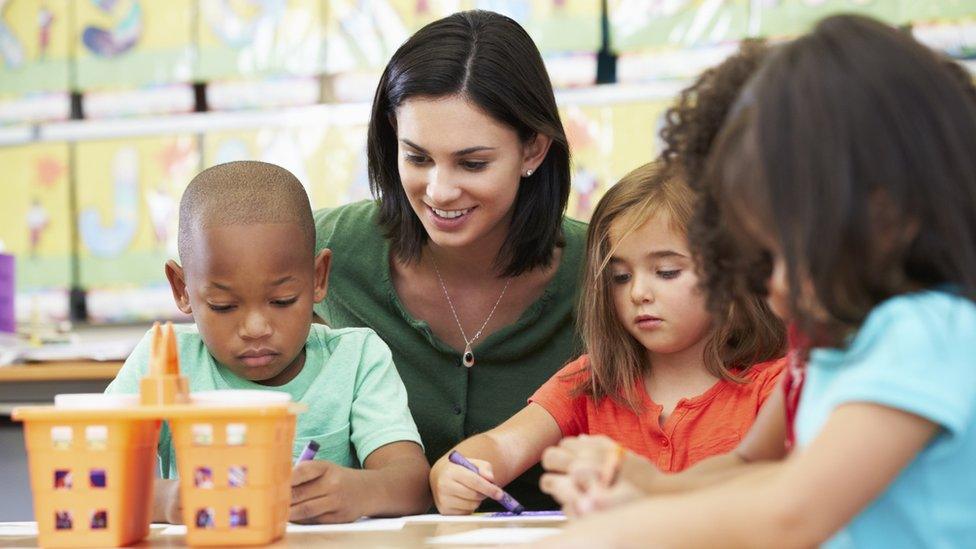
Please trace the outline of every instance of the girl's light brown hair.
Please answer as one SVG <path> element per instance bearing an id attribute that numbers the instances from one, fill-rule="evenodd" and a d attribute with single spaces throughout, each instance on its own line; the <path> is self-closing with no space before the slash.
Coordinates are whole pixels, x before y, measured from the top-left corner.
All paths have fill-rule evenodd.
<path id="1" fill-rule="evenodd" d="M 644 348 L 619 322 L 614 306 L 611 290 L 611 276 L 608 267 L 615 243 L 611 239 L 611 228 L 620 221 L 624 230 L 617 230 L 621 238 L 637 229 L 658 213 L 667 214 L 673 229 L 685 235 L 694 211 L 696 197 L 676 168 L 657 161 L 643 165 L 627 174 L 604 195 L 594 210 L 588 229 L 585 273 L 579 306 L 579 318 L 581 335 L 589 357 L 588 376 L 575 388 L 574 395 L 586 394 L 598 400 L 608 397 L 635 411 L 639 411 L 641 398 L 636 390 L 637 383 L 651 367 Z M 717 378 L 739 382 L 753 364 L 782 356 L 786 336 L 781 323 L 757 297 L 730 305 L 717 316 L 705 347 L 703 359 L 707 370 Z"/>

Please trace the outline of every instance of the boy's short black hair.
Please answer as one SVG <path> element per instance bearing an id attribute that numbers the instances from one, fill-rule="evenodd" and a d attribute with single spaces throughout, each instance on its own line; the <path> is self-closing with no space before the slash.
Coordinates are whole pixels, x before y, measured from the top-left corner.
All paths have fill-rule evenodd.
<path id="1" fill-rule="evenodd" d="M 315 227 L 307 194 L 300 182 L 291 172 L 277 165 L 256 161 L 235 161 L 214 166 L 201 172 L 191 180 L 181 199 L 179 215 L 178 244 L 180 261 L 185 265 L 192 255 L 194 237 L 199 230 L 207 227 L 264 223 L 295 223 L 300 227 L 305 241 L 298 244 L 309 251 L 310 256 L 314 256 L 315 238 Z"/>

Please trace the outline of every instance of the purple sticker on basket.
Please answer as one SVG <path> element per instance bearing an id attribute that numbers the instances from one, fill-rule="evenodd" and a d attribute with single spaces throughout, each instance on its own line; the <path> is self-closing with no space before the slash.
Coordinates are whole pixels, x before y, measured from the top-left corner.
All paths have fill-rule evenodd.
<path id="1" fill-rule="evenodd" d="M 4 332 L 15 333 L 15 327 L 14 302 L 15 290 L 15 277 L 14 256 L 7 254 L 0 254 L 0 332 Z"/>

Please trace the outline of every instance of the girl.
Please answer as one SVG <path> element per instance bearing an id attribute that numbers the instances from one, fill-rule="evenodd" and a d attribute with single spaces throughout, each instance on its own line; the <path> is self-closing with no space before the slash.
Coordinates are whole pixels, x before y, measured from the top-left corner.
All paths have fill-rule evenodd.
<path id="1" fill-rule="evenodd" d="M 976 477 L 972 469 L 976 457 L 976 219 L 976 93 L 970 80 L 907 34 L 862 16 L 840 16 L 823 20 L 813 32 L 772 53 L 743 92 L 719 136 L 709 162 L 704 207 L 716 207 L 734 233 L 762 243 L 774 260 L 768 284 L 769 299 L 807 335 L 810 345 L 798 407 L 786 402 L 787 417 L 794 416 L 797 447 L 785 460 L 746 467 L 733 480 L 690 493 L 654 498 L 582 521 L 552 542 L 556 546 L 612 541 L 624 546 L 641 542 L 651 532 L 660 546 L 810 546 L 947 547 L 971 545 L 976 536 Z M 729 276 L 715 263 L 705 262 L 706 284 L 712 289 Z M 546 480 L 543 484 L 552 492 L 562 484 Z M 782 440 L 783 432 L 756 435 Z M 717 258 L 735 250 L 717 250 Z"/>
<path id="2" fill-rule="evenodd" d="M 591 436 L 569 437 L 544 452 L 542 463 L 550 473 L 565 473 L 572 469 L 573 482 L 567 477 L 558 477 L 563 486 L 554 493 L 567 514 L 578 515 L 615 506 L 649 493 L 681 491 L 713 482 L 715 478 L 732 475 L 747 462 L 783 458 L 787 452 L 782 437 L 756 437 L 759 431 L 785 432 L 784 390 L 776 390 L 767 401 L 749 433 L 733 451 L 708 458 L 677 474 L 662 474 L 652 462 L 629 455 L 620 465 L 615 484 L 608 489 L 600 483 L 599 474 L 617 450 L 617 443 L 607 437 Z M 770 48 L 761 40 L 745 40 L 737 52 L 716 66 L 703 72 L 692 85 L 682 90 L 675 105 L 668 110 L 661 133 L 664 144 L 662 159 L 680 168 L 695 192 L 702 192 L 702 176 L 707 155 L 742 87 L 757 70 Z M 749 254 L 739 246 L 731 256 L 718 258 L 710 252 L 728 235 L 712 208 L 699 208 L 691 224 L 692 238 L 707 242 L 702 253 L 705 261 L 722 262 L 757 260 L 760 272 L 764 258 L 753 248 Z M 709 297 L 716 307 L 739 297 L 727 286 L 720 290 L 713 288 Z M 744 292 L 739 292 L 746 301 L 756 298 Z M 728 284 L 748 282 L 729 279 Z"/>
<path id="3" fill-rule="evenodd" d="M 766 362 L 782 354 L 783 328 L 757 298 L 730 309 L 718 320 L 707 311 L 685 235 L 695 196 L 681 178 L 654 163 L 635 169 L 607 192 L 593 213 L 587 239 L 587 266 L 580 305 L 582 334 L 588 353 L 565 367 L 529 398 L 529 405 L 500 426 L 463 442 L 455 448 L 476 465 L 482 475 L 450 462 L 446 454 L 433 467 L 430 480 L 436 504 L 442 514 L 472 513 L 485 497 L 501 498 L 501 487 L 539 461 L 544 449 L 564 437 L 587 433 L 606 434 L 666 471 L 678 471 L 702 459 L 735 447 L 775 385 L 783 361 Z"/>

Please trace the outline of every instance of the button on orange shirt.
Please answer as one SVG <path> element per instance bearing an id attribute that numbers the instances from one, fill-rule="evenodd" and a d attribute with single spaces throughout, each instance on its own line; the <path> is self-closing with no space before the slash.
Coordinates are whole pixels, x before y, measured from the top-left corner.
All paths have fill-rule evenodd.
<path id="1" fill-rule="evenodd" d="M 679 401 L 671 414 L 662 425 L 659 420 L 663 407 L 652 401 L 648 395 L 642 381 L 638 381 L 637 393 L 641 397 L 642 409 L 638 414 L 606 397 L 598 403 L 590 396 L 571 397 L 574 388 L 589 376 L 587 354 L 562 368 L 528 399 L 541 406 L 549 412 L 560 427 L 563 437 L 583 434 L 606 435 L 632 451 L 648 458 L 664 472 L 678 472 L 707 457 L 726 453 L 734 449 L 752 425 L 761 406 L 776 388 L 785 364 L 785 358 L 755 365 L 743 376 L 748 382 L 741 384 L 720 380 L 701 395 Z"/>

